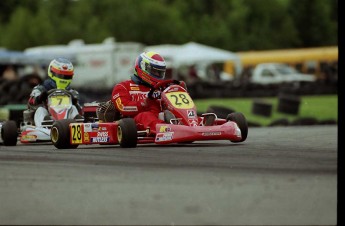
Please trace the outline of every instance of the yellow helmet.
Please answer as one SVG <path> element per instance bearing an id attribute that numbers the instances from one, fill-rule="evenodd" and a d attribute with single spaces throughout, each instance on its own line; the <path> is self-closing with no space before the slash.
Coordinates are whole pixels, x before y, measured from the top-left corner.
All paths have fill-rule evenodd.
<path id="1" fill-rule="evenodd" d="M 73 78 L 74 72 L 74 68 L 72 63 L 68 60 L 64 58 L 56 58 L 50 62 L 48 69 L 48 75 L 51 79 L 55 81 L 58 90 L 59 89 L 66 89 L 70 84 Z"/>

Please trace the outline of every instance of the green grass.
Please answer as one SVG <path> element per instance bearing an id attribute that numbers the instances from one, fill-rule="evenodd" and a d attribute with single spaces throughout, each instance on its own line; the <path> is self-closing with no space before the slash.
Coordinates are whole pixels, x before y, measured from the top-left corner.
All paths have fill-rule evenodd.
<path id="1" fill-rule="evenodd" d="M 238 112 L 242 112 L 245 116 L 248 121 L 255 122 L 265 126 L 271 123 L 272 121 L 283 118 L 287 118 L 290 122 L 298 118 L 308 117 L 312 117 L 318 120 L 324 120 L 333 119 L 338 120 L 338 95 L 326 95 L 322 96 L 302 96 L 299 108 L 299 112 L 298 115 L 294 115 L 281 113 L 277 111 L 278 101 L 278 97 L 260 98 L 239 98 L 217 99 L 201 99 L 193 100 L 197 108 L 198 112 L 206 112 L 207 108 L 211 105 L 215 105 L 227 107 L 233 109 Z M 258 115 L 252 113 L 252 107 L 254 99 L 258 99 L 268 103 L 272 104 L 272 113 L 271 117 L 267 117 Z"/>

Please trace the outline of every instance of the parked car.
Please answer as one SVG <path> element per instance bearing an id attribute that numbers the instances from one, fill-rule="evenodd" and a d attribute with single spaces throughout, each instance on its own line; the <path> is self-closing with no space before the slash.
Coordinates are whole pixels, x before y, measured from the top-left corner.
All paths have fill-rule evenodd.
<path id="1" fill-rule="evenodd" d="M 308 74 L 304 74 L 299 72 L 295 69 L 294 68 L 289 66 L 290 65 L 275 63 L 264 63 L 262 64 L 258 64 L 253 70 L 250 78 L 250 82 L 256 84 L 264 84 L 262 85 L 271 84 L 291 83 L 302 82 L 312 82 L 316 81 L 316 77 L 314 75 Z"/>

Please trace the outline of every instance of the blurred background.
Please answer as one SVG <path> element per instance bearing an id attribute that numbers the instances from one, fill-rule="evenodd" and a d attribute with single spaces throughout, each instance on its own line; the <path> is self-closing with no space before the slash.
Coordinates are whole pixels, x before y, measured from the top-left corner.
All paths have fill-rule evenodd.
<path id="1" fill-rule="evenodd" d="M 167 78 L 185 80 L 193 99 L 240 97 L 275 97 L 282 92 L 303 95 L 337 94 L 338 68 L 338 0 L 195 0 L 58 0 L 6 0 L 0 2 L 0 105 L 19 104 L 26 104 L 31 89 L 47 77 L 47 65 L 54 57 L 65 56 L 75 64 L 75 76 L 71 86 L 81 92 L 81 102 L 102 101 L 110 98 L 112 87 L 121 80 L 128 79 L 133 72 L 134 60 L 139 53 L 145 50 L 154 50 L 160 52 L 165 58 L 168 64 Z"/>

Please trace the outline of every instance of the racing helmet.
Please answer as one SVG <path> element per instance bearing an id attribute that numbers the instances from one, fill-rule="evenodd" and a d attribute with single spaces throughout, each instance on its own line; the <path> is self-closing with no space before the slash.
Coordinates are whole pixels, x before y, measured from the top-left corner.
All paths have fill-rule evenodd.
<path id="1" fill-rule="evenodd" d="M 165 78 L 166 67 L 166 63 L 164 59 L 161 55 L 156 52 L 150 51 L 146 52 L 144 52 L 140 54 L 137 58 L 135 62 L 135 69 L 134 78 L 138 79 L 140 83 L 147 86 L 152 87 Z"/>
<path id="2" fill-rule="evenodd" d="M 56 83 L 57 89 L 66 89 L 70 84 L 73 78 L 74 73 L 74 69 L 73 64 L 67 59 L 59 57 L 51 61 L 48 67 L 48 76 Z"/>

